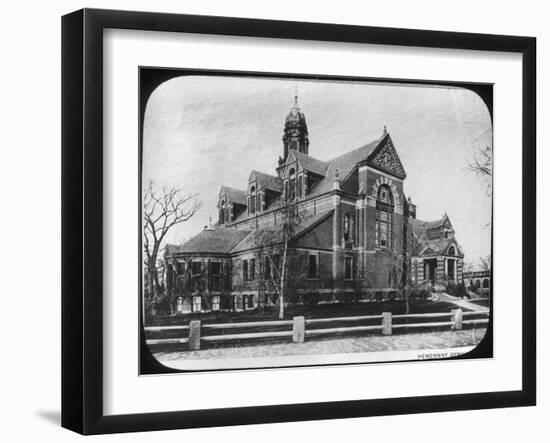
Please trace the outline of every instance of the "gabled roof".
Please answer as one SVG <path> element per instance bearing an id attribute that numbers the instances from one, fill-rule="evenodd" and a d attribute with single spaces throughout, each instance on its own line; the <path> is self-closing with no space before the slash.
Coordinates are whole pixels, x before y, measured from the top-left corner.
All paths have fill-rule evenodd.
<path id="1" fill-rule="evenodd" d="M 325 178 L 315 185 L 311 190 L 310 194 L 314 195 L 323 193 L 331 190 L 336 170 L 338 170 L 338 174 L 341 180 L 345 180 L 360 162 L 366 161 L 368 157 L 376 148 L 382 139 L 381 138 L 374 141 L 340 156 L 334 158 L 328 161 L 328 167 L 325 174 Z"/>
<path id="2" fill-rule="evenodd" d="M 221 228 L 205 229 L 191 239 L 179 246 L 171 245 L 166 245 L 166 254 L 193 253 L 229 253 L 244 237 L 248 235 L 250 231 Z"/>
<path id="3" fill-rule="evenodd" d="M 401 179 L 406 179 L 406 172 L 396 151 L 392 140 L 389 133 L 385 132 L 379 140 L 377 145 L 373 151 L 368 155 L 367 163 L 372 166 L 395 176 Z"/>
<path id="4" fill-rule="evenodd" d="M 275 245 L 283 241 L 283 236 L 282 232 L 283 224 L 277 225 L 259 229 L 252 231 L 239 242 L 231 251 L 231 253 L 236 253 L 257 248 L 261 246 L 268 246 Z M 292 239 L 296 239 L 308 231 L 316 226 L 332 214 L 334 210 L 329 210 L 307 218 L 297 223 L 296 230 Z"/>
<path id="5" fill-rule="evenodd" d="M 304 169 L 319 176 L 324 177 L 328 168 L 328 163 L 322 161 L 309 156 L 309 155 L 299 152 L 300 151 L 291 150 L 289 155 L 289 159 L 292 155 L 300 165 Z M 287 164 L 291 162 L 287 159 Z"/>
<path id="6" fill-rule="evenodd" d="M 452 225 L 449 218 L 447 214 L 445 214 L 442 218 L 437 220 L 426 222 L 426 229 L 430 230 L 439 228 L 443 226 L 447 223 L 452 227 Z"/>
<path id="7" fill-rule="evenodd" d="M 283 189 L 283 181 L 279 177 L 270 175 L 268 174 L 253 170 L 250 175 L 249 183 L 254 178 L 257 180 L 260 187 L 275 191 L 281 193 Z"/>
<path id="8" fill-rule="evenodd" d="M 428 236 L 428 230 L 434 228 L 428 228 L 431 226 L 439 227 L 443 225 L 440 220 L 430 221 L 428 222 L 416 219 L 412 219 L 411 222 L 413 230 L 413 236 L 414 240 L 413 253 L 414 256 L 427 256 L 446 255 L 447 251 L 451 244 L 454 244 L 457 249 L 457 256 L 463 257 L 463 253 L 455 237 L 445 238 L 444 237 L 432 239 Z"/>
<path id="9" fill-rule="evenodd" d="M 341 181 L 345 181 L 360 163 L 366 162 L 375 157 L 376 151 L 381 145 L 386 146 L 387 141 L 391 140 L 389 135 L 386 131 L 382 136 L 375 140 L 351 151 L 327 161 L 322 161 L 309 156 L 294 150 L 291 150 L 287 159 L 287 164 L 295 159 L 305 169 L 323 178 L 314 184 L 308 191 L 307 198 L 323 194 L 332 190 L 334 178 L 337 170 Z M 282 192 L 283 182 L 279 178 L 252 170 L 252 174 L 276 180 L 280 187 L 278 192 Z M 239 215 L 232 223 L 237 223 L 256 217 L 245 212 Z M 278 206 L 281 202 L 281 197 L 276 197 L 270 204 L 267 210 Z"/>
<path id="10" fill-rule="evenodd" d="M 243 205 L 247 205 L 247 196 L 246 191 L 244 191 L 229 187 L 225 186 L 222 186 L 220 192 L 220 197 L 222 193 L 226 196 L 227 201 Z"/>

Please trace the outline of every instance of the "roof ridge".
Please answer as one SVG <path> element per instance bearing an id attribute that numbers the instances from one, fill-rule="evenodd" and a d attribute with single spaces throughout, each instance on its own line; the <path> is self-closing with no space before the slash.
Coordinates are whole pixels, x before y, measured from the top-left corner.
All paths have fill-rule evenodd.
<path id="1" fill-rule="evenodd" d="M 375 143 L 380 143 L 383 139 L 385 137 L 390 134 L 387 134 L 383 135 L 383 136 L 373 140 L 347 152 L 338 156 L 334 157 L 329 160 L 326 161 L 329 162 L 329 163 L 346 156 L 351 155 Z"/>

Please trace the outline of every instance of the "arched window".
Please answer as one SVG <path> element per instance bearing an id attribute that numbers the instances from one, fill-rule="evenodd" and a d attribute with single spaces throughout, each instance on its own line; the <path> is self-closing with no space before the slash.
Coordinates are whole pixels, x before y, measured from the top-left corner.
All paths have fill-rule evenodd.
<path id="1" fill-rule="evenodd" d="M 376 205 L 377 211 L 376 228 L 375 237 L 376 247 L 383 248 L 392 248 L 393 235 L 392 237 L 393 229 L 393 223 L 394 201 L 392 192 L 388 185 L 384 184 L 379 187 Z"/>
<path id="2" fill-rule="evenodd" d="M 289 198 L 290 200 L 294 200 L 296 195 L 296 183 L 295 170 L 296 169 L 292 168 L 289 173 Z"/>
<path id="3" fill-rule="evenodd" d="M 489 281 L 487 278 L 483 280 L 482 284 L 482 288 L 487 289 L 489 288 Z"/>
<path id="4" fill-rule="evenodd" d="M 298 198 L 302 198 L 303 196 L 303 178 L 301 174 L 298 178 L 298 190 L 297 192 Z"/>
<path id="5" fill-rule="evenodd" d="M 452 245 L 449 247 L 448 254 L 454 256 L 456 253 L 455 247 Z"/>
<path id="6" fill-rule="evenodd" d="M 219 217 L 219 224 L 222 225 L 225 223 L 225 202 L 223 199 L 220 204 Z"/>
<path id="7" fill-rule="evenodd" d="M 250 192 L 251 192 L 250 205 L 250 211 L 251 213 L 255 213 L 256 207 L 256 190 L 254 186 L 252 186 Z"/>

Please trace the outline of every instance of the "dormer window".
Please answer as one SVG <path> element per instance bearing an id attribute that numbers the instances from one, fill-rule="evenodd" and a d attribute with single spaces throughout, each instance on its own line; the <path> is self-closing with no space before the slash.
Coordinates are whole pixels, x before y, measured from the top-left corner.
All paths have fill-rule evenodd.
<path id="1" fill-rule="evenodd" d="M 288 184 L 289 190 L 289 198 L 290 200 L 294 200 L 296 196 L 296 175 L 295 170 L 296 169 L 292 168 L 289 173 L 289 186 Z"/>
<path id="2" fill-rule="evenodd" d="M 253 186 L 252 185 L 250 192 L 251 192 L 250 203 L 250 213 L 254 214 L 256 209 L 256 188 Z"/>
<path id="3" fill-rule="evenodd" d="M 225 200 L 222 200 L 220 203 L 219 216 L 219 224 L 221 225 L 225 224 L 226 220 L 226 210 L 225 212 L 226 205 Z"/>
<path id="4" fill-rule="evenodd" d="M 448 254 L 453 256 L 456 255 L 456 251 L 454 246 L 453 245 L 449 247 Z"/>

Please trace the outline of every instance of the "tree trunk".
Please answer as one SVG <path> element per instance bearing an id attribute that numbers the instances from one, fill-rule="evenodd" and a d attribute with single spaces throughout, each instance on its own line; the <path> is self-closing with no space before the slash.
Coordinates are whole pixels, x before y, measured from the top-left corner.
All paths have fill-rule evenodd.
<path id="1" fill-rule="evenodd" d="M 149 290 L 149 298 L 150 300 L 154 300 L 156 296 L 156 292 L 155 281 L 154 272 L 156 272 L 156 267 L 155 269 L 154 266 L 152 268 L 150 264 L 147 266 L 148 270 Z"/>
<path id="2" fill-rule="evenodd" d="M 286 273 L 287 248 L 287 243 L 285 240 L 283 254 L 283 259 L 281 273 L 280 283 L 279 302 L 279 319 L 284 319 L 284 292 Z"/>

